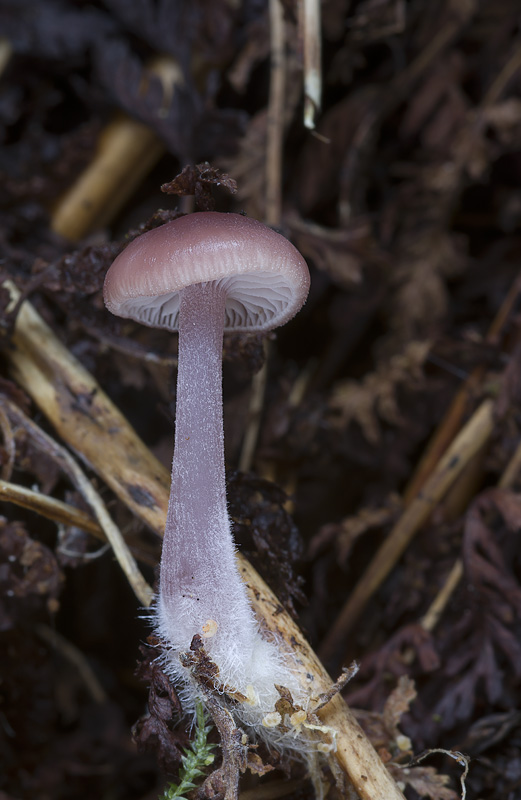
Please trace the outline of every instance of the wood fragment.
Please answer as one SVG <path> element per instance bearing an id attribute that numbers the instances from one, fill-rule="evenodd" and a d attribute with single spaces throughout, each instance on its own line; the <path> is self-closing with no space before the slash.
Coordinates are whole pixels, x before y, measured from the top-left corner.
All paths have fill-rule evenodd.
<path id="1" fill-rule="evenodd" d="M 164 148 L 154 132 L 142 123 L 125 117 L 113 121 L 103 132 L 93 161 L 56 205 L 52 215 L 51 226 L 55 232 L 72 241 L 77 241 L 96 228 L 101 228 L 112 220 L 137 187 L 141 181 L 163 154 Z"/>
<path id="2" fill-rule="evenodd" d="M 107 225 L 116 215 L 140 183 L 164 153 L 165 147 L 155 132 L 142 123 L 121 115 L 107 126 L 100 136 L 97 152 L 93 160 L 73 185 L 58 202 L 52 214 L 51 227 L 58 234 L 73 241 L 77 241 L 93 230 Z M 163 83 L 166 98 L 173 91 L 176 84 L 181 82 L 181 72 L 179 66 L 171 59 L 164 58 L 156 60 L 150 68 L 150 72 L 159 76 Z"/>
<path id="3" fill-rule="evenodd" d="M 35 512 L 55 522 L 80 528 L 105 541 L 105 537 L 99 524 L 84 512 L 71 505 L 16 484 L 0 480 L 0 499 L 6 502 L 10 502 Z"/>
<path id="4" fill-rule="evenodd" d="M 0 407 L 0 430 L 3 436 L 5 452 L 7 456 L 5 463 L 2 465 L 1 476 L 4 481 L 8 481 L 11 476 L 15 461 L 16 453 L 16 448 L 14 436 L 8 419 L 4 411 Z"/>
<path id="5" fill-rule="evenodd" d="M 520 442 L 506 467 L 498 482 L 498 488 L 509 489 L 513 487 L 517 480 L 521 471 L 521 442 Z"/>
<path id="6" fill-rule="evenodd" d="M 270 56 L 270 88 L 267 115 L 266 156 L 266 179 L 265 220 L 266 224 L 275 227 L 280 225 L 281 215 L 282 167 L 282 154 L 284 134 L 285 72 L 285 34 L 283 9 L 281 0 L 269 0 L 269 7 L 271 51 Z"/>
<path id="7" fill-rule="evenodd" d="M 299 7 L 303 37 L 304 85 L 304 126 L 310 130 L 314 130 L 316 117 L 321 108 L 322 90 L 321 45 L 321 7 L 320 0 L 301 0 Z"/>
<path id="8" fill-rule="evenodd" d="M 240 471 L 245 472 L 251 469 L 252 464 L 259 433 L 262 411 L 264 403 L 268 371 L 269 343 L 267 339 L 264 342 L 264 348 L 265 360 L 260 370 L 254 375 L 251 386 L 251 393 L 249 406 L 248 421 L 241 450 L 238 467 Z"/>
<path id="9" fill-rule="evenodd" d="M 438 623 L 449 602 L 463 575 L 463 563 L 461 559 L 457 559 L 450 571 L 443 585 L 420 622 L 421 626 L 427 631 L 432 632 Z"/>
<path id="10" fill-rule="evenodd" d="M 508 83 L 521 68 L 521 48 L 517 43 L 512 53 L 488 89 L 480 105 L 482 109 L 492 106 L 498 102 Z"/>
<path id="11" fill-rule="evenodd" d="M 0 37 L 0 77 L 7 67 L 11 58 L 13 50 L 10 41 L 5 37 Z"/>

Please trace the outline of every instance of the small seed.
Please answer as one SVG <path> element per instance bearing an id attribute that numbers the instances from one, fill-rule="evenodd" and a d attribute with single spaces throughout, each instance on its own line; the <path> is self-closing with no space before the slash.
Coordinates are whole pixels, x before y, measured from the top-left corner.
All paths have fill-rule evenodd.
<path id="1" fill-rule="evenodd" d="M 209 619 L 203 624 L 202 629 L 202 633 L 204 638 L 209 638 L 214 637 L 218 629 L 218 624 L 214 619 Z"/>
<path id="2" fill-rule="evenodd" d="M 282 718 L 279 712 L 271 712 L 266 714 L 262 721 L 262 725 L 267 728 L 276 727 L 282 722 Z"/>
<path id="3" fill-rule="evenodd" d="M 411 741 L 408 736 L 403 735 L 399 735 L 396 739 L 396 743 L 401 751 L 408 751 L 412 749 L 412 745 Z"/>
<path id="4" fill-rule="evenodd" d="M 327 744 L 322 742 L 317 744 L 317 750 L 320 752 L 326 753 L 330 753 L 333 749 L 333 745 L 331 744 Z"/>
<path id="5" fill-rule="evenodd" d="M 259 701 L 258 695 L 254 687 L 250 683 L 246 688 L 246 696 L 247 698 L 246 703 L 253 706 L 257 705 Z"/>
<path id="6" fill-rule="evenodd" d="M 301 710 L 294 712 L 290 717 L 290 723 L 295 727 L 301 726 L 300 725 L 307 720 L 307 715 L 305 710 L 301 709 Z"/>

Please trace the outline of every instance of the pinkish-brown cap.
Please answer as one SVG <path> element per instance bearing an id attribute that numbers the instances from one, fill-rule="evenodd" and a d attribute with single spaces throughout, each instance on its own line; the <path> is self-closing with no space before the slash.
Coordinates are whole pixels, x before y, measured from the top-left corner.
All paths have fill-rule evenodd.
<path id="1" fill-rule="evenodd" d="M 182 217 L 135 238 L 115 260 L 107 273 L 104 286 L 104 298 L 107 308 L 116 315 L 133 319 L 148 326 L 176 330 L 178 324 L 179 292 L 189 285 L 218 280 L 225 288 L 227 296 L 225 330 L 239 329 L 250 331 L 270 330 L 286 322 L 301 308 L 308 294 L 310 278 L 306 262 L 293 245 L 282 236 L 256 220 L 233 213 L 201 212 Z"/>

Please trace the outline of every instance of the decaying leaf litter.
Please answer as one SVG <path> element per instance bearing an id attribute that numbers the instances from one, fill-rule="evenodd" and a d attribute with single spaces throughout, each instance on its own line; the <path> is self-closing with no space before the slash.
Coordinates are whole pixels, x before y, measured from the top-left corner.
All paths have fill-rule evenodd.
<path id="1" fill-rule="evenodd" d="M 306 256 L 313 273 L 313 290 L 304 311 L 275 338 L 231 337 L 225 343 L 226 446 L 231 512 L 241 552 L 271 584 L 281 616 L 285 604 L 335 677 L 356 658 L 361 669 L 343 691 L 383 761 L 406 797 L 461 797 L 463 764 L 440 753 L 418 760 L 428 748 L 463 753 L 472 758 L 465 784 L 469 797 L 514 797 L 521 781 L 519 689 L 519 418 L 519 189 L 521 39 L 515 2 L 327 2 L 321 6 L 322 108 L 310 108 L 313 39 L 306 3 L 106 2 L 0 2 L 1 90 L 2 401 L 1 405 L 2 531 L 2 786 L 5 797 L 158 797 L 166 780 L 174 780 L 190 733 L 173 724 L 179 702 L 157 670 L 145 620 L 139 619 L 158 561 L 161 506 L 171 452 L 176 354 L 174 338 L 109 318 L 102 305 L 101 288 L 106 269 L 129 236 L 193 209 L 241 210 L 283 230 Z M 303 767 L 252 748 L 240 790 L 253 796 L 314 796 Z M 332 761 L 321 770 L 331 796 L 351 796 Z M 120 414 L 114 448 L 105 447 L 112 413 Z M 224 789 L 217 774 L 205 784 L 207 797 Z M 132 472 L 137 449 L 145 460 Z M 77 527 L 88 514 L 89 532 Z"/>

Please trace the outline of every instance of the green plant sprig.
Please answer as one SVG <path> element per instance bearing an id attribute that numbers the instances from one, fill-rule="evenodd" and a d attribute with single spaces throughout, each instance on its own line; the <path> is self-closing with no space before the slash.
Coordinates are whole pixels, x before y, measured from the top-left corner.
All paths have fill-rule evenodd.
<path id="1" fill-rule="evenodd" d="M 197 784 L 197 779 L 205 774 L 204 769 L 212 763 L 215 757 L 212 751 L 216 745 L 207 741 L 208 734 L 212 726 L 206 724 L 206 718 L 203 703 L 196 701 L 196 723 L 195 736 L 189 747 L 185 749 L 179 774 L 180 780 L 179 784 L 171 783 L 166 787 L 163 796 L 160 800 L 187 800 L 185 794 L 195 788 Z"/>

